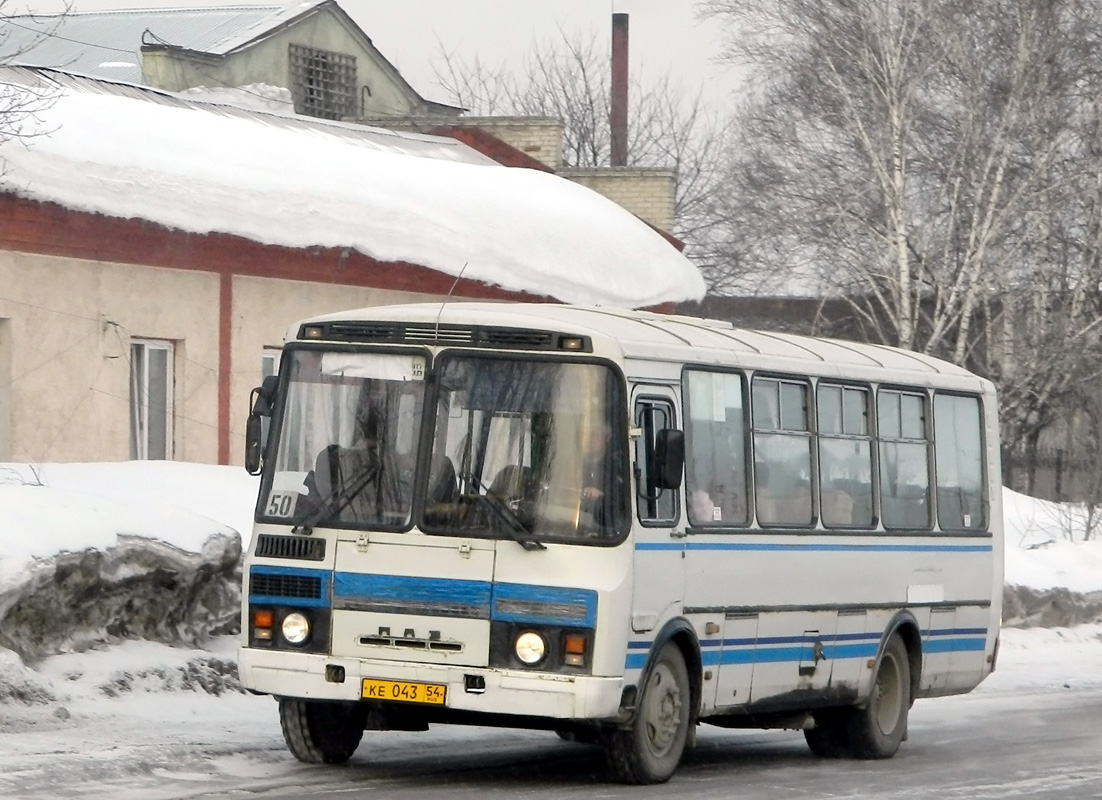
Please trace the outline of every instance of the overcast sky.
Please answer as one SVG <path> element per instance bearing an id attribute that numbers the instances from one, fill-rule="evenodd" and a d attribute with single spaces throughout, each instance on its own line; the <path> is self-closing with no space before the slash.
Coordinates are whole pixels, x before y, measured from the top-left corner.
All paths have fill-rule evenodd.
<path id="1" fill-rule="evenodd" d="M 431 100 L 448 101 L 436 86 L 432 62 L 440 62 L 444 48 L 467 64 L 477 55 L 487 68 L 504 63 L 518 68 L 534 41 L 561 42 L 560 29 L 570 36 L 580 34 L 611 38 L 611 14 L 629 13 L 630 60 L 632 73 L 644 80 L 667 72 L 688 97 L 702 90 L 709 103 L 724 106 L 737 83 L 731 70 L 715 63 L 721 44 L 721 28 L 715 21 L 698 21 L 694 0 L 401 0 L 337 0 L 419 93 Z M 235 3 L 219 0 L 71 0 L 75 11 L 132 8 L 243 5 L 280 5 L 280 1 Z M 8 13 L 30 10 L 53 13 L 63 9 L 65 0 L 9 0 L 4 7 Z"/>

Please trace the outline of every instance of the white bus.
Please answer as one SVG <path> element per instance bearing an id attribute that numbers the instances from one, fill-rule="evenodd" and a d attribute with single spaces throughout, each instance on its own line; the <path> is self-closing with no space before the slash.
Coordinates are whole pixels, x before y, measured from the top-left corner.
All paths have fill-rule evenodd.
<path id="1" fill-rule="evenodd" d="M 248 469 L 263 474 L 244 574 L 240 675 L 245 688 L 277 697 L 286 745 L 302 762 L 337 763 L 351 758 L 366 730 L 423 730 L 436 722 L 540 728 L 603 746 L 613 776 L 630 783 L 669 780 L 700 725 L 800 729 L 814 754 L 872 759 L 892 757 L 904 738 L 914 699 L 970 691 L 994 669 L 998 648 L 1003 556 L 997 407 L 993 384 L 945 361 L 886 347 L 737 329 L 723 322 L 624 310 L 531 304 L 448 303 L 370 308 L 306 320 L 290 330 L 277 376 L 255 392 L 245 455 Z"/>

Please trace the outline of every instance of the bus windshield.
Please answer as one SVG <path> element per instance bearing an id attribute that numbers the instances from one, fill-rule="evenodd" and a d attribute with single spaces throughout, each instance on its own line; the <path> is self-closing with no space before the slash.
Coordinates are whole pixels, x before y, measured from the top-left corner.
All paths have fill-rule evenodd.
<path id="1" fill-rule="evenodd" d="M 315 525 L 360 528 L 404 528 L 411 518 L 416 456 L 424 406 L 426 357 L 420 354 L 332 352 L 298 349 L 289 352 L 282 368 L 288 372 L 280 433 L 272 467 L 266 470 L 257 515 L 293 523 L 297 532 L 309 533 Z"/>
<path id="2" fill-rule="evenodd" d="M 611 368 L 601 364 L 453 355 L 442 358 L 423 529 L 432 533 L 515 538 L 523 544 L 545 540 L 612 543 L 627 533 L 624 388 Z M 454 483 L 454 493 L 440 492 L 439 487 Z"/>

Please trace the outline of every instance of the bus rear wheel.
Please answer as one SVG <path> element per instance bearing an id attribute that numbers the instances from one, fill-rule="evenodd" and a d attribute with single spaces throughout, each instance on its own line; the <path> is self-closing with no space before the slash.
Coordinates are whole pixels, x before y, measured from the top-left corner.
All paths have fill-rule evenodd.
<path id="1" fill-rule="evenodd" d="M 906 735 L 908 714 L 911 703 L 911 686 L 910 663 L 907 649 L 900 636 L 893 634 L 886 644 L 878 665 L 870 698 L 866 706 L 851 711 L 848 727 L 848 745 L 853 756 L 860 759 L 882 759 L 892 757 L 897 751 Z"/>
<path id="2" fill-rule="evenodd" d="M 279 701 L 281 727 L 288 749 L 300 761 L 311 764 L 339 764 L 348 761 L 357 748 L 363 735 L 366 719 L 366 709 L 359 704 L 353 703 L 322 701 L 309 701 L 284 698 Z"/>
<path id="3" fill-rule="evenodd" d="M 605 734 L 603 743 L 609 767 L 619 780 L 633 784 L 651 784 L 665 782 L 672 776 L 680 762 L 688 738 L 691 716 L 691 690 L 688 672 L 683 655 L 675 643 L 669 642 L 663 646 L 648 673 L 640 693 L 635 716 L 629 727 L 610 729 Z"/>

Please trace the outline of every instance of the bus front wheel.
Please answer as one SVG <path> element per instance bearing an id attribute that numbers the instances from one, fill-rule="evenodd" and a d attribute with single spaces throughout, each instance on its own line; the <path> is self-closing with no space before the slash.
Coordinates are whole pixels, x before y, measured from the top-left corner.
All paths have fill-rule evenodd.
<path id="1" fill-rule="evenodd" d="M 691 690 L 688 672 L 683 655 L 675 643 L 669 642 L 663 646 L 649 672 L 641 691 L 634 719 L 628 727 L 611 729 L 604 735 L 604 749 L 610 769 L 623 782 L 635 784 L 651 784 L 665 782 L 671 777 L 679 764 L 687 742 L 691 717 Z"/>
<path id="2" fill-rule="evenodd" d="M 880 658 L 869 701 L 865 707 L 852 710 L 848 728 L 848 743 L 853 756 L 860 759 L 880 759 L 893 757 L 905 737 L 911 697 L 910 663 L 907 649 L 901 637 L 893 634 L 889 639 Z"/>
<path id="3" fill-rule="evenodd" d="M 310 701 L 284 698 L 279 701 L 281 727 L 288 749 L 301 762 L 313 764 L 339 764 L 348 761 L 357 748 L 363 735 L 366 719 L 365 709 L 357 703 Z"/>

